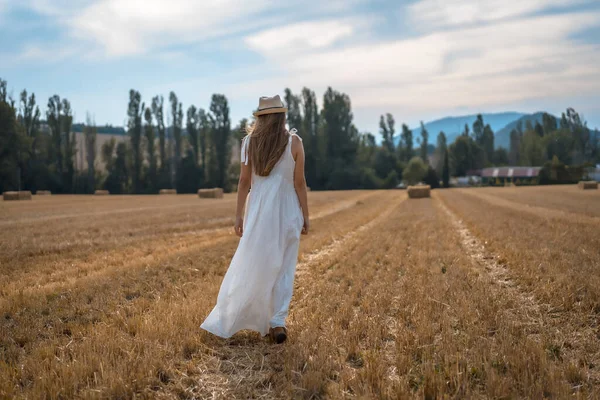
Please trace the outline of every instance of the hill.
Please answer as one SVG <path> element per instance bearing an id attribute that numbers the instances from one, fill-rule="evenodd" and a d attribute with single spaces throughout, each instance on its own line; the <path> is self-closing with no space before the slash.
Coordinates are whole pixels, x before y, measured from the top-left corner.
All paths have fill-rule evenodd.
<path id="1" fill-rule="evenodd" d="M 495 148 L 504 147 L 505 149 L 509 149 L 510 143 L 510 132 L 517 127 L 518 124 L 521 123 L 524 130 L 526 125 L 529 120 L 534 126 L 538 122 L 542 123 L 542 119 L 544 112 L 537 112 L 533 114 L 524 115 L 518 119 L 511 122 L 501 129 L 496 131 L 495 132 Z"/>
<path id="2" fill-rule="evenodd" d="M 435 144 L 439 132 L 443 131 L 446 135 L 448 143 L 454 142 L 455 138 L 463 132 L 465 124 L 469 125 L 470 130 L 477 117 L 477 114 L 463 116 L 447 117 L 425 123 L 425 127 L 429 133 L 429 142 Z M 494 131 L 500 130 L 513 122 L 524 116 L 526 114 L 515 112 L 504 112 L 502 113 L 483 113 L 482 115 L 485 123 L 490 125 Z M 420 139 L 421 130 L 420 126 L 412 129 L 416 147 L 418 138 Z M 401 128 L 397 127 L 398 131 L 396 135 L 396 145 L 400 141 L 400 137 Z"/>

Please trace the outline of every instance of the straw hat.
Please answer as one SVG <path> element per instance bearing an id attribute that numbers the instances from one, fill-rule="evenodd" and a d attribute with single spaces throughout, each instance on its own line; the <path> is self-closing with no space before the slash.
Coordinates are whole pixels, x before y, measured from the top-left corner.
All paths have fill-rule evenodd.
<path id="1" fill-rule="evenodd" d="M 267 114 L 280 113 L 286 113 L 288 110 L 284 105 L 281 100 L 279 95 L 272 97 L 266 97 L 264 96 L 259 98 L 259 103 L 258 110 L 252 114 L 255 116 L 258 116 Z"/>

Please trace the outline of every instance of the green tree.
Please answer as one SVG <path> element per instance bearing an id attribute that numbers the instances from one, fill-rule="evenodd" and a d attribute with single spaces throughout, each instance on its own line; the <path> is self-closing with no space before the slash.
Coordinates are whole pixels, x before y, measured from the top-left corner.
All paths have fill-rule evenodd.
<path id="1" fill-rule="evenodd" d="M 329 189 L 346 189 L 357 186 L 360 181 L 360 172 L 355 162 L 359 139 L 358 131 L 354 125 L 350 99 L 348 95 L 335 91 L 330 86 L 324 94 L 322 117 L 322 124 L 325 155 L 325 171 L 330 171 L 324 183 L 325 187 Z"/>
<path id="2" fill-rule="evenodd" d="M 38 144 L 40 137 L 39 127 L 40 125 L 40 111 L 36 104 L 35 96 L 33 93 L 28 97 L 27 90 L 22 90 L 20 97 L 20 108 L 17 121 L 22 133 L 21 142 L 21 150 L 17 155 L 19 162 L 19 167 L 21 174 L 20 179 L 24 189 L 36 189 L 35 179 L 36 180 L 35 174 L 40 172 L 39 154 Z"/>
<path id="3" fill-rule="evenodd" d="M 84 129 L 84 139 L 86 156 L 88 168 L 87 175 L 87 193 L 93 193 L 96 185 L 95 179 L 96 175 L 95 167 L 96 153 L 97 129 L 89 114 L 86 117 L 86 125 Z"/>
<path id="4" fill-rule="evenodd" d="M 0 191 L 17 190 L 19 185 L 19 179 L 17 171 L 18 163 L 16 149 L 21 148 L 20 137 L 17 126 L 16 111 L 6 100 L 6 81 L 0 80 Z"/>
<path id="5" fill-rule="evenodd" d="M 141 95 L 139 92 L 132 89 L 129 93 L 128 118 L 128 132 L 130 139 L 130 148 L 132 152 L 131 156 L 133 161 L 132 170 L 132 180 L 134 193 L 142 193 L 142 161 L 143 163 L 142 140 L 143 134 L 142 119 L 145 108 L 145 104 L 141 100 Z"/>
<path id="6" fill-rule="evenodd" d="M 422 180 L 425 184 L 429 185 L 432 189 L 439 188 L 440 186 L 439 178 L 434 168 L 428 165 L 426 173 Z"/>
<path id="7" fill-rule="evenodd" d="M 542 122 L 544 134 L 547 135 L 557 130 L 558 126 L 557 125 L 557 121 L 555 117 L 547 113 L 543 113 L 542 118 Z"/>
<path id="8" fill-rule="evenodd" d="M 63 113 L 61 117 L 61 129 L 64 140 L 64 148 L 61 150 L 64 151 L 64 166 L 63 189 L 65 193 L 73 193 L 73 188 L 75 176 L 74 162 L 76 151 L 75 133 L 71 131 L 73 117 L 70 102 L 66 99 L 62 99 L 62 107 Z"/>
<path id="9" fill-rule="evenodd" d="M 470 137 L 462 135 L 457 138 L 453 144 L 449 146 L 449 154 L 451 171 L 454 176 L 466 176 L 469 171 L 483 168 L 485 164 L 485 151 Z"/>
<path id="10" fill-rule="evenodd" d="M 522 134 L 518 129 L 513 129 L 510 134 L 510 140 L 509 159 L 509 163 L 514 166 L 519 165 L 520 159 L 520 154 Z"/>
<path id="11" fill-rule="evenodd" d="M 538 121 L 536 121 L 534 128 L 535 131 L 538 136 L 543 137 L 545 133 L 544 130 L 543 125 Z"/>
<path id="12" fill-rule="evenodd" d="M 443 186 L 446 188 L 450 187 L 449 186 L 450 174 L 449 159 L 448 150 L 447 147 L 444 151 L 443 158 L 443 163 L 442 176 Z"/>
<path id="13" fill-rule="evenodd" d="M 167 163 L 165 130 L 164 115 L 164 101 L 162 96 L 155 96 L 152 100 L 152 112 L 156 121 L 157 130 L 159 139 L 160 168 L 164 171 L 166 169 Z"/>
<path id="14" fill-rule="evenodd" d="M 169 96 L 169 100 L 171 104 L 172 129 L 172 133 L 174 141 L 174 158 L 175 170 L 177 169 L 181 161 L 182 151 L 182 138 L 183 116 L 182 105 L 179 101 L 175 93 L 171 91 Z"/>
<path id="15" fill-rule="evenodd" d="M 383 144 L 392 155 L 395 151 L 395 145 L 394 141 L 395 131 L 395 121 L 393 115 L 388 112 L 385 117 L 382 114 L 380 117 L 380 124 L 379 122 L 380 129 L 380 133 L 383 139 Z"/>
<path id="16" fill-rule="evenodd" d="M 484 125 L 484 123 L 483 118 L 481 114 L 478 114 L 473 124 L 473 138 L 477 144 L 483 147 Z"/>
<path id="17" fill-rule="evenodd" d="M 107 168 L 108 175 L 104 184 L 104 188 L 112 194 L 123 194 L 128 192 L 129 180 L 129 172 L 127 166 L 127 147 L 125 142 L 119 142 L 116 146 L 116 155 L 115 157 L 111 151 L 115 148 L 115 142 L 113 138 L 111 141 L 104 144 L 103 147 L 103 157 L 105 160 L 107 167 L 110 165 L 110 169 Z"/>
<path id="18" fill-rule="evenodd" d="M 407 162 L 413 157 L 413 133 L 406 124 L 402 124 L 402 132 L 401 137 L 402 145 L 400 153 L 400 160 Z"/>
<path id="19" fill-rule="evenodd" d="M 48 103 L 48 109 L 46 115 L 47 119 L 47 123 L 51 133 L 51 139 L 48 151 L 50 168 L 52 173 L 54 173 L 58 180 L 57 185 L 59 187 L 52 187 L 53 191 L 61 191 L 63 190 L 61 182 L 63 174 L 63 154 L 62 149 L 63 145 L 62 122 L 63 114 L 61 98 L 57 95 L 50 97 Z"/>
<path id="20" fill-rule="evenodd" d="M 146 179 L 146 190 L 150 193 L 156 193 L 158 189 L 158 171 L 156 153 L 155 134 L 153 124 L 152 126 L 153 115 L 150 107 L 147 107 L 144 112 L 144 116 L 145 124 L 144 129 L 146 148 L 146 156 L 148 163 L 148 168 L 145 175 Z"/>
<path id="21" fill-rule="evenodd" d="M 499 148 L 495 150 L 494 151 L 492 159 L 492 163 L 496 166 L 505 166 L 509 164 L 509 156 L 507 150 L 503 148 Z"/>
<path id="22" fill-rule="evenodd" d="M 301 102 L 301 98 L 293 94 L 289 88 L 286 88 L 285 91 L 284 100 L 287 106 L 288 110 L 287 115 L 287 119 L 288 125 L 290 129 L 295 128 L 301 131 L 302 123 L 302 116 L 301 111 L 302 107 Z"/>
<path id="23" fill-rule="evenodd" d="M 428 157 L 428 139 L 429 135 L 428 132 L 423 123 L 423 121 L 421 121 L 421 147 L 420 151 L 421 157 L 422 160 L 427 163 Z"/>
<path id="24" fill-rule="evenodd" d="M 186 128 L 193 154 L 194 161 L 196 165 L 198 165 L 199 153 L 199 131 L 198 127 L 199 123 L 198 118 L 198 111 L 194 105 L 192 105 L 187 109 L 186 116 Z"/>
<path id="25" fill-rule="evenodd" d="M 207 165 L 207 155 L 210 127 L 210 122 L 206 113 L 204 109 L 199 108 L 197 112 L 198 126 L 198 137 L 199 147 L 201 166 L 201 170 L 202 180 L 204 181 L 208 178 L 206 177 Z"/>
<path id="26" fill-rule="evenodd" d="M 447 139 L 445 133 L 441 130 L 437 137 L 437 143 L 436 150 L 437 160 L 436 171 L 440 176 L 443 172 L 444 155 L 447 150 Z"/>
<path id="27" fill-rule="evenodd" d="M 305 87 L 302 90 L 303 121 L 300 130 L 304 142 L 305 156 L 305 171 L 307 183 L 309 187 L 318 188 L 319 184 L 319 178 L 318 174 L 322 161 L 320 154 L 319 138 L 318 134 L 319 130 L 319 113 L 317 103 L 316 93 Z"/>
<path id="28" fill-rule="evenodd" d="M 483 149 L 485 153 L 486 159 L 488 163 L 492 163 L 493 158 L 494 154 L 494 146 L 495 136 L 493 131 L 490 125 L 486 124 L 483 131 L 482 141 L 480 145 Z"/>
<path id="29" fill-rule="evenodd" d="M 228 190 L 227 174 L 230 157 L 230 146 L 231 124 L 229 114 L 229 107 L 227 99 L 223 94 L 213 94 L 210 109 L 209 117 L 211 125 L 211 158 L 214 158 L 213 170 L 211 172 L 211 179 L 215 186 Z"/>
<path id="30" fill-rule="evenodd" d="M 428 168 L 425 162 L 419 157 L 413 157 L 408 163 L 407 167 L 403 172 L 403 178 L 409 185 L 413 185 L 419 183 L 427 175 Z"/>
<path id="31" fill-rule="evenodd" d="M 543 145 L 542 140 L 538 135 L 534 129 L 532 129 L 525 132 L 521 141 L 520 156 L 521 154 L 520 164 L 528 166 L 542 166 L 546 160 L 545 153 L 545 149 Z"/>

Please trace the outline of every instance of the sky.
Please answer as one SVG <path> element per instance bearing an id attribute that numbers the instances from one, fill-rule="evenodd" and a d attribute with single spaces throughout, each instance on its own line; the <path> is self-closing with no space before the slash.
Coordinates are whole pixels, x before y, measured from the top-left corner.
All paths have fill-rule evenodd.
<path id="1" fill-rule="evenodd" d="M 256 109 L 259 96 L 282 94 L 286 86 L 298 94 L 304 86 L 316 91 L 320 105 L 327 86 L 350 95 L 355 122 L 360 131 L 378 132 L 379 114 L 391 112 L 398 123 L 416 126 L 418 121 L 483 112 L 519 111 L 524 112 L 548 111 L 557 115 L 572 106 L 584 116 L 591 128 L 600 127 L 600 1 L 596 0 L 289 0 L 283 1 L 253 0 L 0 0 L 0 75 L 16 98 L 23 88 L 35 93 L 43 113 L 49 96 L 57 94 L 71 101 L 76 121 L 85 121 L 88 112 L 97 124 L 125 125 L 129 90 L 138 89 L 147 105 L 159 93 L 167 100 L 170 91 L 176 92 L 185 110 L 190 104 L 208 109 L 212 93 L 224 93 L 229 100 L 233 125 Z"/>

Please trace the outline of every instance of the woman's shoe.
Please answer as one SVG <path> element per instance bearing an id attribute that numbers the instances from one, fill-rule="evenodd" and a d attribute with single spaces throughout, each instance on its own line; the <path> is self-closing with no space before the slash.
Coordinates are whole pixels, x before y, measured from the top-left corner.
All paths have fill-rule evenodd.
<path id="1" fill-rule="evenodd" d="M 287 329 L 284 327 L 277 327 L 273 328 L 270 328 L 270 336 L 272 340 L 278 344 L 280 344 L 284 342 L 287 338 Z"/>

